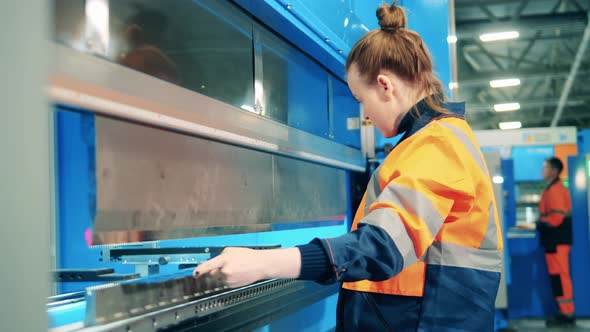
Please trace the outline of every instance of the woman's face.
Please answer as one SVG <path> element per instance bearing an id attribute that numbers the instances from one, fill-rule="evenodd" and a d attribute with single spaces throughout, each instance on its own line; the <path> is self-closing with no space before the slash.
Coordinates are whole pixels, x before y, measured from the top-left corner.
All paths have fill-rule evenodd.
<path id="1" fill-rule="evenodd" d="M 400 121 L 408 110 L 403 110 L 394 90 L 397 84 L 395 76 L 386 74 L 379 75 L 375 82 L 368 83 L 357 70 L 357 66 L 353 63 L 348 72 L 348 83 L 351 91 L 354 96 L 361 104 L 363 108 L 365 119 L 369 119 L 381 133 L 386 138 L 392 137 L 398 134 L 398 128 Z"/>

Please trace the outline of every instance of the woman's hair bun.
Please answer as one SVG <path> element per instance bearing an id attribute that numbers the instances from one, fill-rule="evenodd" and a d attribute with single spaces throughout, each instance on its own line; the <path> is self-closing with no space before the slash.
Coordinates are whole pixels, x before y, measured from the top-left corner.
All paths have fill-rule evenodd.
<path id="1" fill-rule="evenodd" d="M 407 22 L 406 15 L 404 11 L 401 7 L 397 6 L 397 0 L 395 0 L 391 6 L 384 4 L 379 7 L 376 12 L 380 27 L 385 30 L 395 30 L 407 27 Z"/>

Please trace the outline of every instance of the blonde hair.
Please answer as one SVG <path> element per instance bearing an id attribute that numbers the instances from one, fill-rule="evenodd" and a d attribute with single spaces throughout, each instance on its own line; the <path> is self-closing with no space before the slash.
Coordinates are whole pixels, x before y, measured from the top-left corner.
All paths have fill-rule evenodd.
<path id="1" fill-rule="evenodd" d="M 391 6 L 383 4 L 377 9 L 376 14 L 381 28 L 368 33 L 359 40 L 353 47 L 347 59 L 346 68 L 347 73 L 354 63 L 360 74 L 370 83 L 375 81 L 381 70 L 389 70 L 405 81 L 418 86 L 421 91 L 428 92 L 424 100 L 430 108 L 440 113 L 449 113 L 442 105 L 447 99 L 444 92 L 442 83 L 435 75 L 433 71 L 433 62 L 427 48 L 419 34 L 414 31 L 407 29 L 407 18 L 403 9 L 397 5 L 397 0 Z M 414 108 L 414 115 L 419 116 L 418 110 Z"/>

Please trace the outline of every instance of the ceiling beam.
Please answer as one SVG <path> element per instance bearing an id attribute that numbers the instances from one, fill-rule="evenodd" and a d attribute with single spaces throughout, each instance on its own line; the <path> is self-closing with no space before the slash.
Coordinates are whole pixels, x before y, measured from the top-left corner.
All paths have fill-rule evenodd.
<path id="1" fill-rule="evenodd" d="M 471 75 L 459 76 L 459 82 L 460 88 L 477 86 L 488 85 L 490 80 L 506 78 L 518 78 L 522 81 L 528 81 L 544 79 L 547 77 L 566 79 L 569 74 L 570 68 L 563 67 L 552 69 L 527 69 L 529 70 L 522 69 L 515 71 L 484 71 Z M 583 70 L 578 73 L 581 76 L 590 76 L 590 70 Z"/>
<path id="2" fill-rule="evenodd" d="M 513 15 L 513 19 L 516 20 L 521 16 L 523 11 L 525 10 L 529 3 L 529 0 L 523 0 L 516 10 Z"/>
<path id="3" fill-rule="evenodd" d="M 455 5 L 456 8 L 464 8 L 477 6 L 482 5 L 491 5 L 512 4 L 520 2 L 520 0 L 456 0 Z"/>
<path id="4" fill-rule="evenodd" d="M 570 91 L 578 73 L 583 58 L 587 47 L 590 40 L 590 23 L 589 21 L 585 29 L 584 35 L 580 44 L 573 64 L 572 65 L 571 70 L 568 76 L 560 97 L 560 100 L 558 105 L 553 119 L 551 123 L 551 127 L 555 127 L 558 123 L 561 116 L 564 108 L 568 102 L 568 98 Z M 588 16 L 590 22 L 590 11 L 588 14 Z"/>
<path id="5" fill-rule="evenodd" d="M 480 4 L 479 7 L 482 12 L 493 22 L 497 22 L 498 20 L 498 19 L 494 14 L 486 5 Z"/>
<path id="6" fill-rule="evenodd" d="M 537 112 L 533 115 L 529 114 L 507 113 L 469 113 L 469 109 L 467 109 L 466 117 L 470 125 L 474 128 L 488 127 L 497 128 L 499 122 L 512 121 L 521 121 L 524 127 L 531 127 L 535 126 L 548 127 L 552 118 L 552 114 L 539 115 Z M 587 112 L 582 108 L 577 107 L 570 110 L 570 115 L 564 117 L 562 121 L 568 122 L 573 120 L 583 124 L 590 125 L 590 112 Z"/>
<path id="7" fill-rule="evenodd" d="M 478 35 L 482 33 L 498 31 L 498 29 L 505 30 L 517 30 L 521 31 L 536 30 L 542 30 L 560 28 L 565 30 L 576 29 L 584 29 L 587 21 L 587 16 L 586 12 L 569 12 L 571 13 L 547 14 L 542 14 L 522 16 L 517 20 L 513 20 L 512 17 L 506 17 L 498 18 L 498 22 L 491 22 L 487 19 L 463 20 L 457 20 L 456 25 L 457 31 L 457 35 Z"/>
<path id="8" fill-rule="evenodd" d="M 568 2 L 574 6 L 578 11 L 582 11 L 586 10 L 576 1 L 578 0 L 568 0 Z"/>
<path id="9" fill-rule="evenodd" d="M 540 107 L 547 106 L 555 106 L 559 104 L 559 98 L 533 98 L 535 99 L 524 101 L 520 100 L 521 108 L 519 111 L 515 111 L 514 114 L 522 113 L 523 110 L 527 110 L 536 109 Z M 490 111 L 495 113 L 493 110 L 493 104 L 472 103 L 468 101 L 466 104 L 466 109 L 472 112 L 479 112 Z M 584 96 L 577 96 L 572 98 L 566 102 L 566 106 L 573 107 L 582 106 L 590 102 L 590 96 L 582 95 Z M 512 102 L 512 100 L 508 100 L 505 102 Z M 514 100 L 514 102 L 519 102 L 519 100 Z"/>
<path id="10" fill-rule="evenodd" d="M 504 66 L 498 61 L 497 56 L 491 54 L 482 44 L 483 43 L 476 42 L 476 44 L 475 44 L 479 49 L 481 51 L 488 57 L 488 59 L 498 67 L 498 69 L 503 70 L 504 68 Z"/>
<path id="11" fill-rule="evenodd" d="M 538 37 L 530 40 L 529 43 L 525 49 L 521 54 L 515 63 L 514 68 L 518 68 L 527 55 L 534 45 L 540 34 L 540 32 L 536 32 L 535 37 Z"/>

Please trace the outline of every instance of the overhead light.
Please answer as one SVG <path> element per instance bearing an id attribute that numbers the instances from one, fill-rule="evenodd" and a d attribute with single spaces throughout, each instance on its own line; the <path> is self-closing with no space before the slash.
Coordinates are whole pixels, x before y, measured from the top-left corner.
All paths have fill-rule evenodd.
<path id="1" fill-rule="evenodd" d="M 450 44 L 456 43 L 458 39 L 457 36 L 448 36 L 447 38 L 447 42 Z"/>
<path id="2" fill-rule="evenodd" d="M 522 125 L 520 121 L 515 121 L 513 122 L 503 122 L 499 123 L 499 128 L 503 130 L 518 129 L 522 127 Z"/>
<path id="3" fill-rule="evenodd" d="M 521 84 L 520 79 L 516 78 L 510 78 L 512 79 L 507 79 L 493 80 L 489 83 L 492 88 L 499 88 L 506 87 L 517 86 Z"/>
<path id="4" fill-rule="evenodd" d="M 504 182 L 504 178 L 501 176 L 493 176 L 492 178 L 492 182 L 496 184 L 502 184 Z"/>
<path id="5" fill-rule="evenodd" d="M 480 35 L 480 40 L 484 42 L 498 41 L 501 40 L 515 39 L 519 37 L 519 33 L 516 31 L 506 31 L 508 32 L 489 33 Z"/>
<path id="6" fill-rule="evenodd" d="M 450 82 L 449 85 L 449 89 L 451 90 L 458 89 L 459 87 L 459 86 L 458 82 Z"/>
<path id="7" fill-rule="evenodd" d="M 520 104 L 518 103 L 507 103 L 503 104 L 498 104 L 494 105 L 494 110 L 497 112 L 502 112 L 515 111 L 520 109 Z"/>

